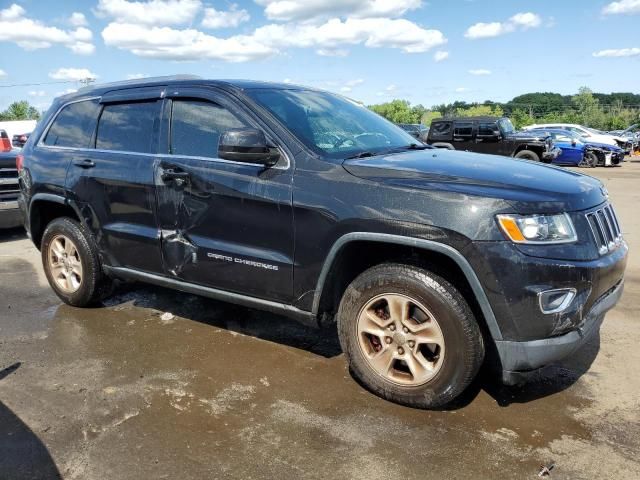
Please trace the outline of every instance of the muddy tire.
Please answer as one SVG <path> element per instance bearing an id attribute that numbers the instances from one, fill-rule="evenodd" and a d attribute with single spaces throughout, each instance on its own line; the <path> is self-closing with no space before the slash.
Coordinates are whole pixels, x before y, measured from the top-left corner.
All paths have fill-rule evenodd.
<path id="1" fill-rule="evenodd" d="M 50 285 L 59 298 L 67 304 L 78 307 L 90 306 L 96 304 L 112 291 L 112 281 L 103 274 L 93 235 L 77 221 L 66 217 L 61 217 L 54 220 L 47 225 L 41 241 L 41 254 L 44 270 Z"/>
<path id="2" fill-rule="evenodd" d="M 408 406 L 428 409 L 441 407 L 449 403 L 462 393 L 476 376 L 484 357 L 484 343 L 478 324 L 466 301 L 450 283 L 429 271 L 402 264 L 383 264 L 369 269 L 357 277 L 347 288 L 340 303 L 337 317 L 340 342 L 354 376 L 370 391 L 390 401 Z"/>
<path id="3" fill-rule="evenodd" d="M 536 152 L 529 150 L 521 150 L 516 154 L 514 158 L 539 162 L 540 161 L 540 157 L 539 156 Z"/>

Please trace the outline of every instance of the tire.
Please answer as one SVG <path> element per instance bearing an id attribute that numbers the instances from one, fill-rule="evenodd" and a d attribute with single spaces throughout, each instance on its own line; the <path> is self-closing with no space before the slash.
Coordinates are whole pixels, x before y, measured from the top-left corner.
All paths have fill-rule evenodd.
<path id="1" fill-rule="evenodd" d="M 449 403 L 462 393 L 476 376 L 484 358 L 484 345 L 481 331 L 467 303 L 459 292 L 446 280 L 426 270 L 403 264 L 381 264 L 365 271 L 348 286 L 341 300 L 337 317 L 340 342 L 353 374 L 364 386 L 377 395 L 390 401 L 407 406 L 428 409 L 439 408 Z M 386 318 L 390 311 L 409 313 Z M 429 364 L 431 369 L 417 367 Z M 425 337 L 435 343 L 423 342 Z M 407 309 L 397 305 L 410 305 Z M 395 320 L 404 318 L 400 324 Z M 412 330 L 402 328 L 406 325 Z"/>
<path id="2" fill-rule="evenodd" d="M 61 217 L 55 219 L 47 225 L 41 241 L 41 253 L 44 270 L 50 285 L 56 294 L 64 303 L 78 307 L 90 306 L 98 302 L 111 292 L 112 281 L 103 274 L 96 245 L 92 234 L 78 222 L 68 217 Z"/>
<path id="3" fill-rule="evenodd" d="M 533 161 L 539 162 L 540 158 L 536 152 L 529 150 L 522 150 L 517 153 L 514 157 L 515 158 Z"/>
<path id="4" fill-rule="evenodd" d="M 579 167 L 591 168 L 595 168 L 597 166 L 598 160 L 597 156 L 592 152 L 586 152 L 583 160 L 579 165 Z"/>

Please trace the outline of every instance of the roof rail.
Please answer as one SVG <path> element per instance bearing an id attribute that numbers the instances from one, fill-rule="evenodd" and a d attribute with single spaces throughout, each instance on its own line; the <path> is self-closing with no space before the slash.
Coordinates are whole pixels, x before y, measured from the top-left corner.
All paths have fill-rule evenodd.
<path id="1" fill-rule="evenodd" d="M 142 84 L 150 83 L 165 82 L 183 80 L 195 80 L 203 78 L 197 75 L 183 74 L 175 75 L 149 77 L 145 77 L 137 79 L 126 80 L 99 84 L 93 84 L 80 88 L 77 92 L 92 90 L 97 87 L 102 88 L 129 86 L 134 86 Z"/>

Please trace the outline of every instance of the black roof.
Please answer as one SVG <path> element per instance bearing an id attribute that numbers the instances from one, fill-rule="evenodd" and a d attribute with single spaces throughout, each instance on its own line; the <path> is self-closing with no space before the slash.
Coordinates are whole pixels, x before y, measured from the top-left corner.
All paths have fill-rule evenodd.
<path id="1" fill-rule="evenodd" d="M 447 121 L 486 121 L 490 122 L 499 120 L 500 118 L 504 118 L 506 117 L 490 116 L 469 116 L 467 117 L 453 116 L 451 117 L 445 117 L 439 118 L 432 120 L 432 122 Z"/>
<path id="2" fill-rule="evenodd" d="M 193 85 L 214 86 L 230 90 L 246 90 L 263 88 L 276 89 L 298 89 L 317 90 L 313 88 L 297 85 L 289 83 L 260 81 L 236 79 L 204 79 L 201 77 L 193 75 L 172 75 L 128 80 L 101 84 L 94 84 L 81 88 L 75 92 L 59 97 L 59 99 L 69 100 L 76 97 L 97 96 L 102 95 L 110 91 L 136 87 L 144 87 L 180 85 Z"/>

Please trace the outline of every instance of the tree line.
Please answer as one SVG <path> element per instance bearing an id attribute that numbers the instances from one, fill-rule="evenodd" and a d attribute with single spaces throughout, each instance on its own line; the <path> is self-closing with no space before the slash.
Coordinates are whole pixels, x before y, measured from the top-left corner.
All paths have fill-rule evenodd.
<path id="1" fill-rule="evenodd" d="M 30 105 L 28 101 L 24 100 L 14 102 L 8 106 L 8 108 L 0 112 L 0 121 L 29 120 L 40 120 L 40 112 L 34 107 Z"/>
<path id="2" fill-rule="evenodd" d="M 529 93 L 518 96 L 506 103 L 487 101 L 480 103 L 455 102 L 437 105 L 427 108 L 420 104 L 414 105 L 407 101 L 398 99 L 388 102 L 368 106 L 375 112 L 396 123 L 421 123 L 428 126 L 434 118 L 460 116 L 509 116 L 517 129 L 535 123 L 575 123 L 603 130 L 612 130 L 623 129 L 640 121 L 640 95 L 631 93 L 617 93 L 605 94 L 592 92 L 588 87 L 583 87 L 574 95 L 564 95 L 549 92 Z"/>

